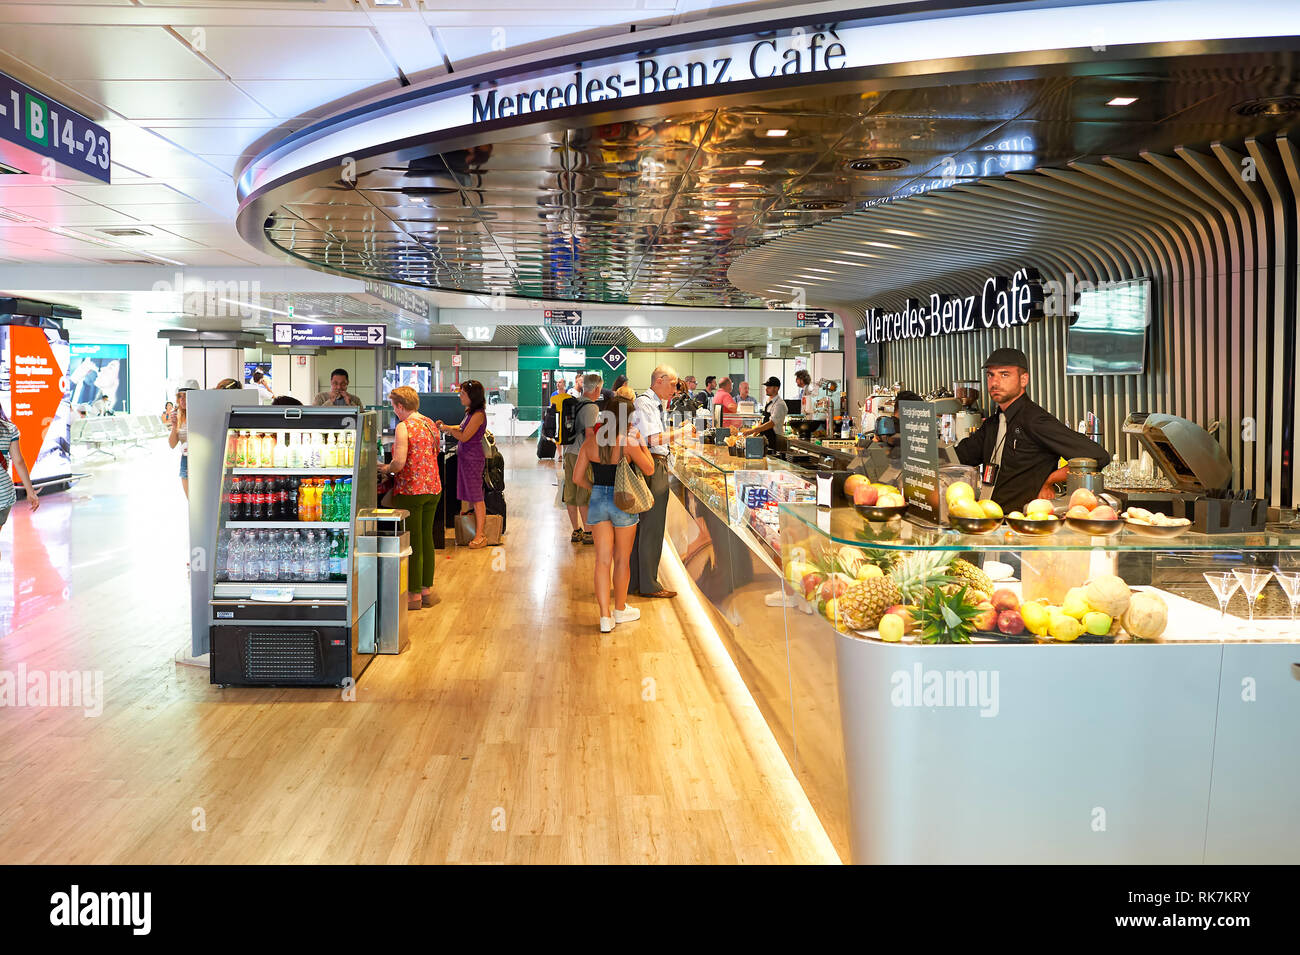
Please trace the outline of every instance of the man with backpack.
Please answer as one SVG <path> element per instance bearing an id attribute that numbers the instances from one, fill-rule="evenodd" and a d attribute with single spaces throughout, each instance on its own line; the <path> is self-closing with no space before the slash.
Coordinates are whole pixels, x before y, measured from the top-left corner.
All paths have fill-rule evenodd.
<path id="1" fill-rule="evenodd" d="M 590 490 L 575 483 L 573 473 L 578 453 L 589 431 L 598 427 L 602 395 L 603 377 L 598 373 L 589 373 L 581 380 L 584 388 L 579 397 L 567 395 L 560 407 L 560 443 L 563 447 L 564 481 L 562 496 L 572 527 L 571 543 L 593 544 L 592 532 L 585 529 Z"/>

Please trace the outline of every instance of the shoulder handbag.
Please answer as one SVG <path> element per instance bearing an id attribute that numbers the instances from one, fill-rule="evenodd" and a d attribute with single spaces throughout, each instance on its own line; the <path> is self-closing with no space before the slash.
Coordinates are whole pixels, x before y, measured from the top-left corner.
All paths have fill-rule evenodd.
<path id="1" fill-rule="evenodd" d="M 615 473 L 614 496 L 614 505 L 626 513 L 639 514 L 648 510 L 654 505 L 654 498 L 643 477 L 635 468 L 624 451 Z"/>

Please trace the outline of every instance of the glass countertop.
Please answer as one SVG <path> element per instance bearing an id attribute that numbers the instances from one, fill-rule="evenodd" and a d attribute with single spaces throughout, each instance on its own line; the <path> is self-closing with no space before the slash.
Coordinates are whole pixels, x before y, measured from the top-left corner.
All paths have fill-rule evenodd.
<path id="1" fill-rule="evenodd" d="M 740 471 L 782 471 L 808 477 L 813 473 L 810 469 L 789 463 L 776 457 L 748 458 L 731 454 L 729 448 L 723 445 L 702 444 L 698 447 L 678 444 L 670 448 L 679 461 L 686 461 L 693 458 L 719 471 L 729 473 Z"/>
<path id="2" fill-rule="evenodd" d="M 784 503 L 779 506 L 783 520 L 801 522 L 811 530 L 829 537 L 838 543 L 887 549 L 931 549 L 961 551 L 1071 551 L 1101 549 L 1112 551 L 1281 551 L 1300 550 L 1300 533 L 1288 533 L 1274 530 L 1245 534 L 1204 534 L 1189 530 L 1171 539 L 1145 536 L 1125 528 L 1110 536 L 1089 536 L 1067 526 L 1049 536 L 1021 535 L 1005 524 L 989 534 L 970 535 L 943 528 L 928 528 L 903 519 L 886 522 L 867 522 L 853 507 L 837 507 L 824 511 L 813 504 Z"/>

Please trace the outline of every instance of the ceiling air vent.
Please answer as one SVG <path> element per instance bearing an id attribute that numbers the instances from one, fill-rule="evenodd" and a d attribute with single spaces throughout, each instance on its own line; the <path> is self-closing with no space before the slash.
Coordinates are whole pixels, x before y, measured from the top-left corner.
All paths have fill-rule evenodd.
<path id="1" fill-rule="evenodd" d="M 115 259 L 111 260 L 99 260 L 104 264 L 116 266 L 127 265 L 133 265 L 156 266 L 160 264 L 158 261 L 145 259 Z"/>
<path id="2" fill-rule="evenodd" d="M 1263 97 L 1247 101 L 1233 107 L 1233 112 L 1242 116 L 1281 116 L 1300 112 L 1300 96 L 1279 96 Z"/>
<path id="3" fill-rule="evenodd" d="M 152 235 L 148 232 L 137 228 L 125 227 L 121 228 L 108 228 L 98 229 L 97 231 L 104 234 L 119 237 L 148 237 Z"/>
<path id="4" fill-rule="evenodd" d="M 797 203 L 797 208 L 806 211 L 828 211 L 842 209 L 845 204 L 842 200 L 826 199 L 814 199 L 801 201 Z"/>
<path id="5" fill-rule="evenodd" d="M 879 156 L 881 157 L 862 157 L 848 161 L 845 165 L 848 169 L 858 172 L 883 172 L 892 171 L 904 168 L 910 165 L 910 161 L 903 158 L 895 157 Z"/>

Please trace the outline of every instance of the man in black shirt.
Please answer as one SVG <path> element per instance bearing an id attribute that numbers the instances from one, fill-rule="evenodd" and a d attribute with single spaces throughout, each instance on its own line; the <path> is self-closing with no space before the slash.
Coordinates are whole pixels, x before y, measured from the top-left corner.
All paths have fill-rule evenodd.
<path id="1" fill-rule="evenodd" d="M 1095 459 L 1099 468 L 1105 467 L 1111 456 L 1104 448 L 1064 424 L 1029 399 L 1025 392 L 1029 379 L 1026 356 L 1019 349 L 999 348 L 990 355 L 984 366 L 989 395 L 998 408 L 977 431 L 958 443 L 955 453 L 963 464 L 981 469 L 983 499 L 991 496 L 1006 512 L 1022 511 L 1028 502 L 1037 497 L 1051 499 L 1055 494 L 1052 484 L 1065 480 L 1067 469 L 1057 467 L 1058 458 L 1086 457 Z"/>

